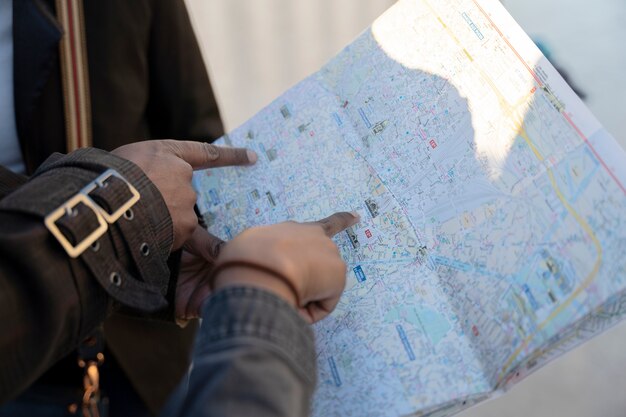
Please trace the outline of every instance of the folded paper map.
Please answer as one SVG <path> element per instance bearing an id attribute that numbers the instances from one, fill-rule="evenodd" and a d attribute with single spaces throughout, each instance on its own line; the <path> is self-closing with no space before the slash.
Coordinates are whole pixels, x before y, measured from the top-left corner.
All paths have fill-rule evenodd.
<path id="1" fill-rule="evenodd" d="M 335 313 L 315 326 L 319 377 L 313 408 L 314 416 L 359 416 L 450 415 L 507 388 L 542 365 L 619 321 L 626 312 L 626 155 L 497 0 L 400 0 L 322 69 L 299 83 L 217 143 L 253 148 L 260 155 L 256 166 L 198 172 L 194 178 L 200 210 L 213 233 L 227 240 L 251 225 L 317 220 L 338 211 L 358 210 L 362 222 L 334 238 L 348 266 L 347 286 Z"/>

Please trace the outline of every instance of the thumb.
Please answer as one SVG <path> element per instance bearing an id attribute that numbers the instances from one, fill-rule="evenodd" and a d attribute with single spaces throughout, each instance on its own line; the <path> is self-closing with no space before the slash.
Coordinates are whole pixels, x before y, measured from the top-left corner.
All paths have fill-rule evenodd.
<path id="1" fill-rule="evenodd" d="M 203 259 L 209 262 L 214 262 L 219 254 L 221 248 L 225 243 L 224 241 L 210 233 L 199 225 L 197 225 L 190 239 L 186 241 L 183 247 L 186 251 Z"/>
<path id="2" fill-rule="evenodd" d="M 191 165 L 194 170 L 235 165 L 249 165 L 255 163 L 258 158 L 256 153 L 251 150 L 244 148 L 222 147 L 203 142 L 170 140 L 164 140 L 164 144 L 171 149 L 174 154 Z"/>

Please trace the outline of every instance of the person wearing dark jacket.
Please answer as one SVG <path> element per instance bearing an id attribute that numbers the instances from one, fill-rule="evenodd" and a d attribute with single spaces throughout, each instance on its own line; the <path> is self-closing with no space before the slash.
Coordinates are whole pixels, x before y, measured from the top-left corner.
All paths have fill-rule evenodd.
<path id="1" fill-rule="evenodd" d="M 65 153 L 74 149 L 68 138 L 68 89 L 64 82 L 63 54 L 59 46 L 74 32 L 63 24 L 59 7 L 82 5 L 86 83 L 89 96 L 91 146 L 109 151 L 137 140 L 165 138 L 177 138 L 210 142 L 224 133 L 215 99 L 183 0 L 63 0 L 0 0 L 0 165 L 6 165 L 19 174 L 31 175 L 55 152 Z M 106 348 L 101 383 L 112 391 L 111 410 L 130 413 L 126 404 L 138 404 L 132 411 L 133 415 L 145 415 L 145 406 L 155 415 L 186 369 L 196 326 L 192 320 L 184 329 L 176 326 L 172 312 L 163 311 L 144 320 L 139 313 L 111 315 L 105 323 Z M 65 395 L 57 391 L 64 386 L 72 394 L 83 385 L 83 369 L 78 368 L 75 351 L 59 362 L 20 398 L 29 403 L 29 396 L 43 402 L 43 397 L 55 399 Z M 25 179 L 6 173 L 5 194 Z M 169 259 L 171 272 L 176 276 L 179 253 Z"/>
<path id="2" fill-rule="evenodd" d="M 57 361 L 74 349 L 115 311 L 125 310 L 132 313 L 187 319 L 198 317 L 203 298 L 190 298 L 203 283 L 222 242 L 199 227 L 194 210 L 196 196 L 191 184 L 192 169 L 255 163 L 256 155 L 244 149 L 219 147 L 206 143 L 167 140 L 139 142 L 118 148 L 110 153 L 93 148 L 83 148 L 67 155 L 53 154 L 29 179 L 0 166 L 0 404 L 14 398 Z M 29 397 L 30 401 L 6 404 L 3 412 L 7 415 L 52 415 L 73 405 L 64 395 L 58 395 L 59 408 L 47 402 L 48 398 Z M 183 246 L 194 254 L 185 263 L 179 275 L 172 275 L 167 261 L 173 251 L 180 250 Z M 133 336 L 140 339 L 143 333 Z"/>

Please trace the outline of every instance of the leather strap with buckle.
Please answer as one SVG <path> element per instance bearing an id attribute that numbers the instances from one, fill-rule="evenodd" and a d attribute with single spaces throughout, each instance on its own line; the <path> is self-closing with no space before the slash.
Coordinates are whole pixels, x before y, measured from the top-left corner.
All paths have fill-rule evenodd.
<path id="1" fill-rule="evenodd" d="M 54 236 L 47 244 L 57 246 L 53 241 L 58 241 L 61 249 L 78 267 L 83 266 L 87 268 L 113 301 L 147 313 L 157 313 L 165 318 L 173 317 L 173 308 L 168 307 L 168 300 L 172 300 L 177 280 L 171 276 L 167 261 L 172 240 L 170 220 L 164 217 L 167 208 L 157 189 L 137 166 L 128 161 L 122 160 L 95 148 L 76 150 L 73 154 L 52 159 L 44 164 L 23 186 L 15 190 L 0 201 L 0 209 L 38 218 L 45 234 Z"/>
<path id="2" fill-rule="evenodd" d="M 113 224 L 140 199 L 140 194 L 126 179 L 113 169 L 109 169 L 102 174 L 90 184 L 86 186 L 84 190 L 93 200 L 97 202 L 103 217 L 109 224 Z M 105 196 L 105 191 L 108 187 L 112 187 L 111 191 Z M 117 206 L 109 207 L 112 204 Z"/>
<path id="3" fill-rule="evenodd" d="M 79 256 L 91 245 L 107 232 L 109 224 L 113 224 L 140 199 L 140 194 L 126 179 L 113 169 L 108 169 L 67 201 L 53 211 L 44 218 L 44 222 L 47 228 L 61 245 L 70 257 L 75 258 Z M 78 206 L 88 208 L 93 214 L 97 220 L 98 225 L 80 238 L 74 237 L 74 242 L 62 231 L 59 224 L 61 220 L 66 220 L 62 223 L 69 225 L 73 223 L 71 219 L 78 217 Z M 128 198 L 117 207 L 102 207 L 96 200 L 103 200 L 91 198 L 101 189 L 109 186 L 113 178 L 117 182 L 122 182 L 125 186 L 121 191 L 129 194 Z"/>

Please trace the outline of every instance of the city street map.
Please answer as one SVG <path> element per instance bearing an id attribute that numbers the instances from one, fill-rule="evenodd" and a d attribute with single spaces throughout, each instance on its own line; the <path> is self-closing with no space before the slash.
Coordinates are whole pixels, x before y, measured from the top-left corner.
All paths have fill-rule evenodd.
<path id="1" fill-rule="evenodd" d="M 211 232 L 227 241 L 247 227 L 290 220 L 313 221 L 339 211 L 358 211 L 362 221 L 334 238 L 348 267 L 346 290 L 333 314 L 314 326 L 319 376 L 313 407 L 314 416 L 357 416 L 450 415 L 506 389 L 542 365 L 616 323 L 626 312 L 626 155 L 497 0 L 400 0 L 324 67 L 289 90 L 217 143 L 251 148 L 260 155 L 256 166 L 202 171 L 194 176 L 199 208 Z"/>

